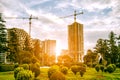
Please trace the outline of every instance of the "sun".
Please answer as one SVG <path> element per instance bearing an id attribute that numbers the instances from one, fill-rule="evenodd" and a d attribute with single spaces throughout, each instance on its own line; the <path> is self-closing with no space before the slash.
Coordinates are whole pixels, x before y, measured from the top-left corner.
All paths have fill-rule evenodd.
<path id="1" fill-rule="evenodd" d="M 56 56 L 59 56 L 61 52 L 62 48 L 62 47 L 59 42 L 57 42 L 56 49 Z"/>

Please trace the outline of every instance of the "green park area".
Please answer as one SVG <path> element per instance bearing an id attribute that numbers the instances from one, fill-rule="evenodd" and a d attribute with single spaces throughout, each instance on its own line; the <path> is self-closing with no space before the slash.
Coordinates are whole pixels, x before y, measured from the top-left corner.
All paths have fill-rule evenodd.
<path id="1" fill-rule="evenodd" d="M 79 73 L 76 73 L 76 75 L 69 69 L 68 68 L 68 72 L 65 76 L 66 79 L 64 80 L 120 80 L 120 68 L 118 68 L 112 73 L 104 72 L 100 71 L 98 72 L 94 69 L 96 68 L 86 68 L 86 72 L 84 74 L 82 78 Z M 0 80 L 15 80 L 14 77 L 14 71 L 10 71 L 6 72 L 0 72 Z M 48 75 L 49 68 L 40 68 L 40 73 L 38 77 L 37 76 L 36 80 L 49 80 Z M 55 80 L 57 79 L 52 79 Z"/>

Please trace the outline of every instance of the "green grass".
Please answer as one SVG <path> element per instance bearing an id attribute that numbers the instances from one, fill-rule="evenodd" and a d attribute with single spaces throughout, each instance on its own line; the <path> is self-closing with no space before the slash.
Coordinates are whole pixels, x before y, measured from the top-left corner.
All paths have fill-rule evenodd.
<path id="1" fill-rule="evenodd" d="M 14 75 L 13 71 L 8 71 L 10 72 L 0 72 L 0 80 L 16 80 L 14 79 Z"/>
<path id="2" fill-rule="evenodd" d="M 87 68 L 87 72 L 85 73 L 83 77 L 82 78 L 78 72 L 77 75 L 75 75 L 72 73 L 73 72 L 69 70 L 68 74 L 66 76 L 66 80 L 120 80 L 120 69 L 116 68 L 118 69 L 116 71 L 112 73 L 107 73 L 103 72 L 99 71 L 101 72 L 95 72 L 97 71 L 93 68 Z M 16 80 L 14 78 L 13 71 L 9 72 L 0 72 L 0 80 Z M 49 80 L 48 77 L 47 73 L 48 69 L 49 68 L 42 68 L 41 71 L 40 76 L 36 77 L 40 80 Z"/>

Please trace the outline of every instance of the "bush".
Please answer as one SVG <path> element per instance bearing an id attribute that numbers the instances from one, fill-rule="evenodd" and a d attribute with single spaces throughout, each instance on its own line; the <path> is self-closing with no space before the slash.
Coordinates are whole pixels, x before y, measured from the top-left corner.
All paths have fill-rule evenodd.
<path id="1" fill-rule="evenodd" d="M 36 57 L 35 57 L 33 57 L 31 61 L 32 61 L 33 65 L 34 64 L 39 61 L 38 60 Z"/>
<path id="2" fill-rule="evenodd" d="M 14 69 L 14 65 L 5 65 L 7 64 L 3 65 L 1 63 L 0 68 L 0 72 L 13 71 Z"/>
<path id="3" fill-rule="evenodd" d="M 113 64 L 112 65 L 114 69 L 114 72 L 116 70 L 116 66 L 117 65 Z"/>
<path id="4" fill-rule="evenodd" d="M 49 79 L 51 75 L 57 71 L 56 69 L 51 67 L 52 68 L 49 68 L 48 73 L 48 77 Z"/>
<path id="5" fill-rule="evenodd" d="M 17 76 L 16 80 L 34 80 L 34 73 L 33 75 L 32 71 L 28 70 L 24 70 L 20 71 L 17 75 Z"/>
<path id="6" fill-rule="evenodd" d="M 35 65 L 36 67 L 40 68 L 40 63 L 36 62 Z"/>
<path id="7" fill-rule="evenodd" d="M 112 64 L 109 64 L 107 67 L 107 71 L 110 73 L 114 72 L 115 69 L 114 68 Z"/>
<path id="8" fill-rule="evenodd" d="M 28 64 L 24 64 L 20 67 L 22 67 L 24 68 L 22 69 L 29 70 L 29 65 Z"/>
<path id="9" fill-rule="evenodd" d="M 17 67 L 19 68 L 15 68 L 14 73 L 14 77 L 16 80 L 17 76 L 17 75 L 19 72 L 24 70 L 23 67 Z"/>
<path id="10" fill-rule="evenodd" d="M 60 71 L 64 74 L 67 74 L 68 72 L 68 68 L 66 67 L 62 67 Z"/>
<path id="11" fill-rule="evenodd" d="M 24 58 L 22 62 L 24 64 L 30 64 L 31 63 L 31 59 L 29 58 Z"/>
<path id="12" fill-rule="evenodd" d="M 104 66 L 102 65 L 100 65 L 100 69 L 103 73 L 104 70 Z"/>
<path id="13" fill-rule="evenodd" d="M 107 72 L 107 68 L 104 68 L 104 72 Z"/>
<path id="14" fill-rule="evenodd" d="M 96 65 L 95 68 L 95 69 L 98 73 L 100 69 L 99 65 Z"/>
<path id="15" fill-rule="evenodd" d="M 39 76 L 40 72 L 40 67 L 39 67 L 35 64 L 33 64 L 30 66 L 30 70 L 34 73 L 35 77 Z"/>
<path id="16" fill-rule="evenodd" d="M 82 66 L 80 66 L 78 67 L 81 77 L 83 77 L 83 76 L 86 71 L 86 67 Z"/>
<path id="17" fill-rule="evenodd" d="M 118 63 L 117 62 L 116 67 L 120 68 L 120 63 Z"/>
<path id="18" fill-rule="evenodd" d="M 75 65 L 71 67 L 71 71 L 76 75 L 77 72 L 79 72 L 78 66 L 76 65 Z"/>
<path id="19" fill-rule="evenodd" d="M 20 66 L 19 65 L 19 64 L 14 64 L 14 69 Z"/>
<path id="20" fill-rule="evenodd" d="M 65 75 L 61 72 L 57 71 L 50 76 L 50 80 L 66 80 L 65 77 Z"/>

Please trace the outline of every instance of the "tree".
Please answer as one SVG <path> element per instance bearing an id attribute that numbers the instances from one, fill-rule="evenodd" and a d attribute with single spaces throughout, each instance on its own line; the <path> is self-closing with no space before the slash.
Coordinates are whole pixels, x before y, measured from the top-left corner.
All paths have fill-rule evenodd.
<path id="1" fill-rule="evenodd" d="M 8 57 L 10 60 L 10 61 L 21 64 L 24 62 L 26 63 L 30 63 L 31 60 L 30 59 L 31 56 L 33 56 L 33 51 L 31 46 L 30 39 L 28 35 L 24 30 L 16 28 L 11 28 L 13 29 L 8 29 L 8 37 L 9 45 L 8 43 L 9 50 Z"/>
<path id="2" fill-rule="evenodd" d="M 42 55 L 40 54 L 42 54 L 42 50 L 40 46 L 40 42 L 39 39 L 35 39 L 34 42 L 34 46 L 33 50 L 34 52 L 34 56 L 36 56 L 36 58 L 40 60 L 40 59 Z"/>
<path id="3" fill-rule="evenodd" d="M 87 55 L 85 55 L 83 59 L 84 59 L 84 62 L 87 66 L 92 67 L 93 67 L 93 65 L 97 63 L 96 56 L 97 58 L 97 54 L 91 50 L 90 49 L 87 51 Z"/>
<path id="4" fill-rule="evenodd" d="M 111 62 L 112 64 L 117 63 L 118 56 L 119 52 L 118 48 L 116 44 L 116 34 L 115 36 L 114 32 L 111 31 L 109 35 L 109 40 L 110 52 Z"/>
<path id="5" fill-rule="evenodd" d="M 118 42 L 119 38 L 116 37 L 116 33 L 115 35 L 114 32 L 111 31 L 109 35 L 109 38 L 107 39 L 100 39 L 98 40 L 96 45 L 95 50 L 96 53 L 100 53 L 102 58 L 102 60 L 106 60 L 107 61 L 107 65 L 111 63 L 114 64 L 116 64 L 119 60 L 120 51 L 119 50 L 119 40 Z M 118 47 L 117 45 L 118 43 Z"/>
<path id="6" fill-rule="evenodd" d="M 4 62 L 4 60 L 2 60 L 2 56 L 4 56 L 5 59 L 5 52 L 7 51 L 8 48 L 7 47 L 6 45 L 7 45 L 7 31 L 4 23 L 5 21 L 2 19 L 2 14 L 0 13 L 0 57 L 1 57 L 1 59 L 0 62 Z M 2 60 L 2 61 L 1 60 Z"/>
<path id="7" fill-rule="evenodd" d="M 14 31 L 14 29 L 10 29 L 8 30 L 10 35 L 9 39 L 8 43 L 9 41 L 8 45 L 9 51 L 7 58 L 9 58 L 11 62 L 18 62 L 19 58 L 18 59 L 19 55 L 19 51 L 20 51 L 19 45 L 19 41 L 17 35 Z"/>

